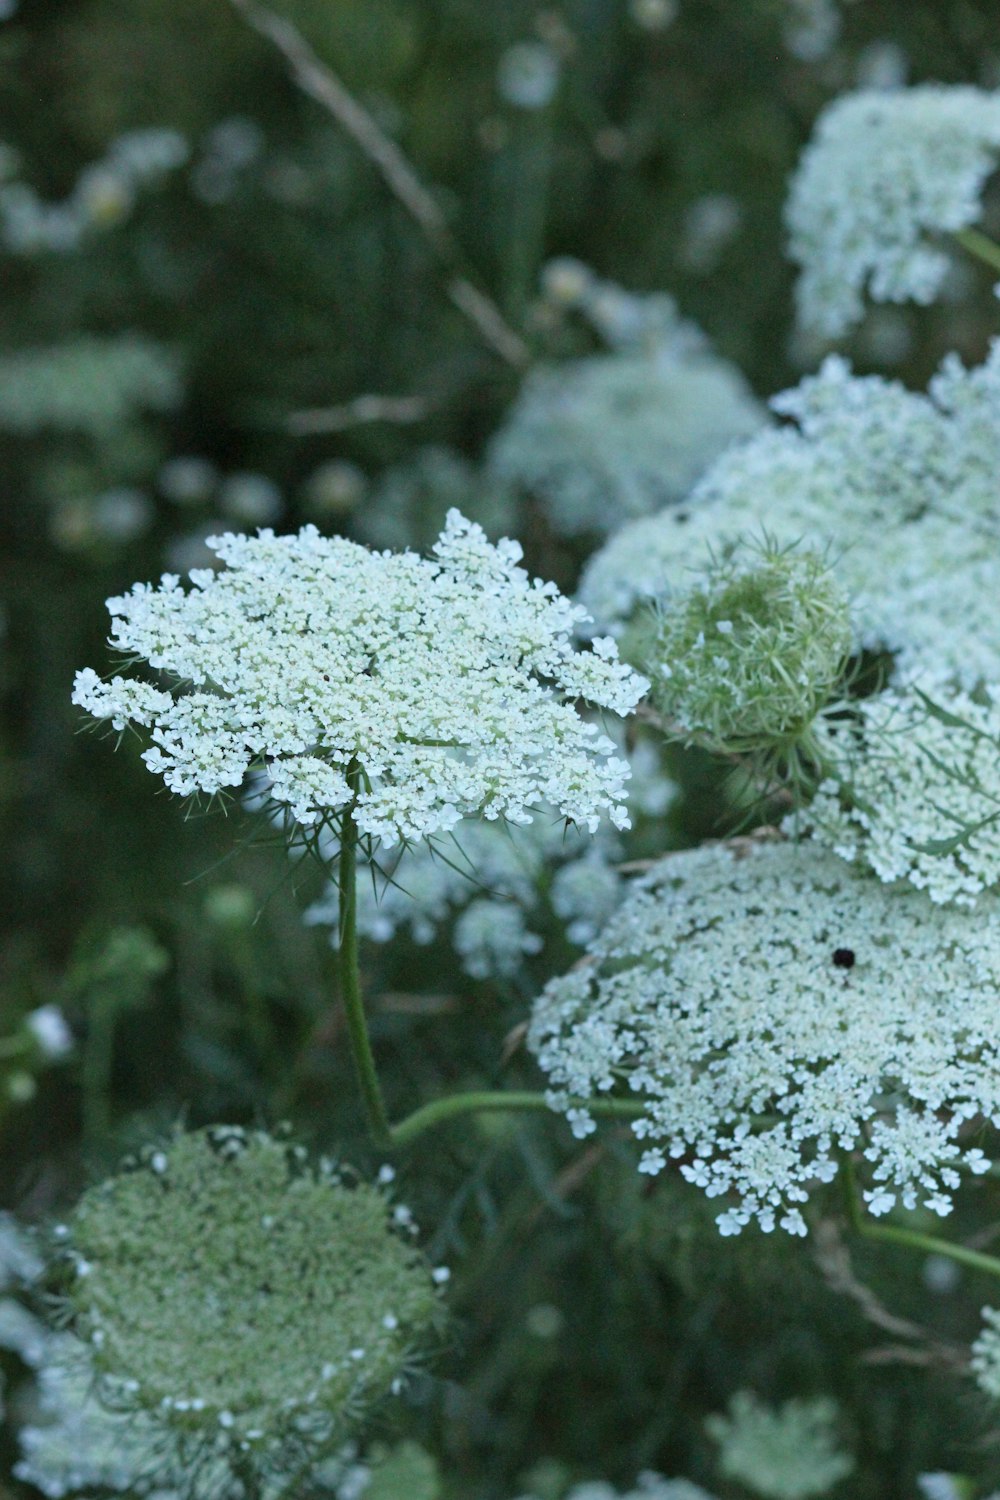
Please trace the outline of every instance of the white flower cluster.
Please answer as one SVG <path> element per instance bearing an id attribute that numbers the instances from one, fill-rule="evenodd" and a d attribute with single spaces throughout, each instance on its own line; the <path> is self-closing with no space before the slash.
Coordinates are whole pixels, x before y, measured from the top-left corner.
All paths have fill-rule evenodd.
<path id="1" fill-rule="evenodd" d="M 88 165 L 79 176 L 67 199 L 52 204 L 42 200 L 32 186 L 22 180 L 8 180 L 0 186 L 0 242 L 8 252 L 30 256 L 43 252 L 66 253 L 76 250 L 90 233 L 115 226 L 129 217 L 139 192 L 160 182 L 168 173 L 186 163 L 189 148 L 183 136 L 171 129 L 155 127 L 125 133 L 112 142 L 103 158 Z"/>
<path id="2" fill-rule="evenodd" d="M 834 1178 L 839 1150 L 860 1150 L 872 1181 L 864 1195 L 873 1214 L 885 1213 L 898 1202 L 947 1214 L 961 1165 L 976 1173 L 988 1165 L 981 1151 L 962 1144 L 963 1125 L 980 1116 L 1000 1124 L 1000 1057 L 995 1020 L 1000 964 L 1000 905 L 982 903 L 975 913 L 934 906 L 922 892 L 887 887 L 812 844 L 770 843 L 745 850 L 714 846 L 668 857 L 655 866 L 590 947 L 590 961 L 549 984 L 536 1003 L 528 1040 L 550 1082 L 552 1104 L 569 1112 L 578 1133 L 594 1127 L 578 1100 L 618 1092 L 647 1101 L 633 1128 L 647 1146 L 639 1169 L 656 1174 L 674 1157 L 686 1179 L 731 1203 L 717 1220 L 723 1233 L 737 1233 L 750 1221 L 802 1235 L 806 1229 L 801 1210 L 813 1185 Z"/>
<path id="3" fill-rule="evenodd" d="M 802 63 L 820 62 L 830 54 L 840 36 L 842 20 L 837 0 L 784 0 L 782 23 L 783 42 L 788 52 Z"/>
<path id="4" fill-rule="evenodd" d="M 575 271 L 574 301 L 581 302 L 593 322 L 610 327 L 609 341 L 619 346 L 615 351 L 534 368 L 487 454 L 487 473 L 503 483 L 520 487 L 539 499 L 556 531 L 569 535 L 606 532 L 632 517 L 646 514 L 678 500 L 726 445 L 759 430 L 766 416 L 736 368 L 713 353 L 696 328 L 678 318 L 670 299 L 654 298 L 655 314 L 620 289 L 596 282 L 584 267 L 562 267 L 562 280 L 568 283 Z M 549 281 L 558 287 L 558 264 L 550 273 Z"/>
<path id="5" fill-rule="evenodd" d="M 620 839 L 604 824 L 592 839 L 579 828 L 569 825 L 552 809 L 539 809 L 529 826 L 518 828 L 474 818 L 463 820 L 445 842 L 427 841 L 359 876 L 357 890 L 357 930 L 370 940 L 386 944 L 402 929 L 420 946 L 431 945 L 448 922 L 453 921 L 452 943 L 467 974 L 478 979 L 510 978 L 520 967 L 524 956 L 542 949 L 546 897 L 571 942 L 581 946 L 592 940 L 622 899 L 626 884 L 614 865 L 625 856 Z M 676 785 L 663 774 L 654 746 L 643 739 L 626 754 L 630 764 L 629 803 L 632 814 L 659 818 L 676 794 Z M 305 913 L 305 922 L 329 927 L 332 944 L 338 942 L 339 892 L 334 881 Z M 334 864 L 338 847 L 335 836 L 321 837 L 322 857 Z"/>
<path id="6" fill-rule="evenodd" d="M 823 1495 L 854 1469 L 853 1459 L 838 1446 L 834 1428 L 837 1416 L 836 1403 L 826 1398 L 792 1399 L 775 1409 L 761 1403 L 751 1391 L 740 1391 L 729 1400 L 727 1414 L 710 1417 L 705 1427 L 719 1446 L 719 1467 L 722 1475 L 739 1483 L 764 1500 L 808 1500 Z"/>
<path id="7" fill-rule="evenodd" d="M 590 1481 L 572 1486 L 564 1500 L 715 1500 L 712 1496 L 699 1486 L 685 1479 L 668 1479 L 649 1470 L 637 1476 L 634 1487 L 626 1491 L 620 1491 L 606 1481 Z M 526 1496 L 520 1500 L 533 1500 Z"/>
<path id="8" fill-rule="evenodd" d="M 802 816 L 815 835 L 842 857 L 871 867 L 883 881 L 905 880 L 926 891 L 934 902 L 972 905 L 979 893 L 1000 882 L 1000 706 L 994 694 L 982 688 L 974 698 L 962 692 L 950 692 L 941 705 L 915 694 L 884 693 L 858 702 L 855 752 L 844 756 L 839 776 L 826 781 Z"/>
<path id="9" fill-rule="evenodd" d="M 84 1490 L 124 1491 L 131 1488 L 139 1475 L 158 1471 L 161 1480 L 179 1479 L 179 1474 L 171 1474 L 161 1455 L 162 1436 L 152 1418 L 141 1412 L 117 1413 L 102 1405 L 97 1395 L 95 1373 L 80 1343 L 65 1333 L 48 1339 L 43 1367 L 38 1371 L 40 1421 L 28 1423 L 19 1433 L 22 1456 L 13 1469 L 14 1477 L 34 1487 L 53 1500 Z"/>
<path id="10" fill-rule="evenodd" d="M 984 1392 L 996 1401 L 1000 1401 L 1000 1311 L 985 1305 L 981 1311 L 984 1327 L 972 1346 L 970 1364 L 977 1383 Z"/>
<path id="11" fill-rule="evenodd" d="M 174 574 L 107 602 L 114 621 L 111 645 L 175 679 L 176 690 L 118 676 L 103 682 L 91 668 L 77 674 L 73 700 L 99 719 L 151 728 L 153 744 L 142 758 L 180 796 L 240 786 L 251 767 L 266 767 L 272 796 L 301 824 L 316 824 L 350 804 L 360 832 L 389 843 L 447 831 L 470 812 L 525 824 L 542 802 L 593 831 L 604 812 L 619 827 L 629 824 L 622 801 L 628 768 L 609 739 L 575 710 L 580 697 L 616 713 L 629 713 L 648 684 L 619 661 L 613 641 L 597 640 L 591 653 L 574 651 L 570 636 L 586 612 L 519 567 L 520 546 L 508 540 L 494 546 L 454 509 L 431 557 L 374 552 L 341 538 L 323 539 L 313 526 L 282 538 L 265 529 L 255 538 L 228 534 L 211 542 L 226 569 L 193 571 L 187 594 Z M 357 765 L 362 783 L 356 799 L 347 775 Z"/>
<path id="12" fill-rule="evenodd" d="M 601 628 L 619 632 L 643 600 L 660 598 L 688 584 L 692 567 L 702 573 L 710 552 L 724 558 L 742 538 L 765 531 L 779 546 L 801 541 L 831 557 L 833 574 L 852 602 L 856 647 L 895 652 L 897 679 L 917 675 L 924 684 L 956 679 L 970 687 L 982 679 L 1000 681 L 1000 639 L 995 628 L 995 600 L 1000 590 L 1000 507 L 994 478 L 1000 466 L 1000 344 L 994 344 L 984 365 L 966 370 L 954 356 L 946 360 L 925 395 L 879 377 L 855 377 L 842 359 L 830 356 L 819 373 L 772 402 L 789 425 L 762 433 L 720 458 L 683 505 L 627 525 L 594 556 L 584 573 L 579 596 Z"/>
<path id="13" fill-rule="evenodd" d="M 182 392 L 175 359 L 163 347 L 139 335 L 127 334 L 101 338 L 84 336 L 59 345 L 16 351 L 0 358 L 0 429 L 24 436 L 48 430 L 77 433 L 100 438 L 144 410 L 165 411 L 179 404 Z"/>
<path id="14" fill-rule="evenodd" d="M 791 257 L 802 267 L 796 294 L 801 322 L 832 338 L 844 334 L 861 318 L 865 291 L 876 301 L 930 303 L 938 293 L 951 259 L 934 237 L 968 228 L 979 218 L 982 187 L 1000 162 L 1000 92 L 986 92 L 973 87 L 926 84 L 899 91 L 864 90 L 834 99 L 821 116 L 792 181 L 787 207 Z"/>

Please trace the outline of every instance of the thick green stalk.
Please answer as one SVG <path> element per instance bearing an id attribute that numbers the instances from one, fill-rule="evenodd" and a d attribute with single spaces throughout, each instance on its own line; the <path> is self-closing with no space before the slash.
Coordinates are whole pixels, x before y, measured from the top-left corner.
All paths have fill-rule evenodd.
<path id="1" fill-rule="evenodd" d="M 551 1110 L 546 1094 L 526 1091 L 474 1091 L 439 1098 L 421 1107 L 391 1128 L 391 1144 L 396 1147 L 406 1146 L 426 1131 L 455 1117 L 470 1113 L 496 1111 L 542 1112 Z M 646 1106 L 643 1100 L 603 1099 L 581 1100 L 578 1104 L 594 1116 L 620 1118 L 634 1118 L 642 1114 Z"/>
<path id="2" fill-rule="evenodd" d="M 976 228 L 968 228 L 956 232 L 955 237 L 959 244 L 969 253 L 996 271 L 1000 271 L 1000 245 Z"/>
<path id="3" fill-rule="evenodd" d="M 353 797 L 341 816 L 339 867 L 339 969 L 341 993 L 355 1068 L 365 1108 L 370 1135 L 376 1144 L 385 1147 L 391 1144 L 391 1131 L 377 1074 L 369 1036 L 361 988 L 358 954 L 356 878 L 358 830 L 353 816 L 355 805 Z M 360 772 L 353 761 L 347 771 L 348 782 L 356 793 Z"/>

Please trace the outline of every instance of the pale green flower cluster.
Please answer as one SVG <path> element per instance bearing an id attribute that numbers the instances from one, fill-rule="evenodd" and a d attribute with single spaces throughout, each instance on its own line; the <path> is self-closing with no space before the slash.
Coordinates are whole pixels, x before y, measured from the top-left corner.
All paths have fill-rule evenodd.
<path id="1" fill-rule="evenodd" d="M 740 550 L 708 570 L 705 579 L 666 598 L 655 613 L 642 662 L 652 681 L 651 698 L 673 735 L 717 753 L 751 754 L 784 749 L 788 754 L 804 739 L 841 678 L 851 643 L 848 603 L 825 561 L 813 552 L 773 546 L 765 539 L 760 545 Z"/>
<path id="2" fill-rule="evenodd" d="M 566 535 L 607 532 L 627 520 L 677 502 L 726 445 L 759 430 L 766 417 L 738 370 L 715 354 L 694 327 L 678 318 L 669 298 L 639 299 L 595 278 L 577 263 L 556 263 L 548 272 L 549 295 L 580 309 L 615 347 L 614 351 L 534 368 L 487 453 L 487 475 L 538 498 L 555 530 Z"/>
<path id="3" fill-rule="evenodd" d="M 266 768 L 272 797 L 300 824 L 317 824 L 350 804 L 359 831 L 387 844 L 448 831 L 466 814 L 530 823 L 533 807 L 544 803 L 593 831 L 605 812 L 619 828 L 629 823 L 622 799 L 628 768 L 610 739 L 576 712 L 577 699 L 623 714 L 632 710 L 648 684 L 618 660 L 614 642 L 598 638 L 590 652 L 575 651 L 570 635 L 586 613 L 518 566 L 522 550 L 511 540 L 490 545 L 481 529 L 452 510 L 432 557 L 374 552 L 342 538 L 325 539 L 312 527 L 282 538 L 265 529 L 255 538 L 228 534 L 211 542 L 226 568 L 193 570 L 187 594 L 175 574 L 107 602 L 114 621 L 111 645 L 174 679 L 176 690 L 118 676 L 103 682 L 91 668 L 77 674 L 73 700 L 99 719 L 148 728 L 153 742 L 142 758 L 180 796 L 239 787 L 250 769 Z M 354 766 L 362 781 L 356 798 L 348 775 Z"/>
<path id="4" fill-rule="evenodd" d="M 837 1408 L 834 1402 L 826 1398 L 792 1399 L 775 1409 L 760 1402 L 751 1391 L 739 1391 L 729 1402 L 727 1413 L 709 1417 L 706 1428 L 719 1447 L 719 1470 L 724 1477 L 737 1481 L 763 1500 L 810 1500 L 827 1492 L 853 1470 L 853 1460 L 838 1444 L 835 1431 Z"/>
<path id="5" fill-rule="evenodd" d="M 665 598 L 688 584 L 692 568 L 700 574 L 710 553 L 723 561 L 742 539 L 765 531 L 779 546 L 803 542 L 831 558 L 832 573 L 851 601 L 855 648 L 895 653 L 897 679 L 916 677 L 923 683 L 1000 681 L 1000 638 L 995 629 L 994 602 L 1000 589 L 1000 510 L 994 477 L 1000 466 L 1000 344 L 994 344 L 984 365 L 968 370 L 954 357 L 947 358 L 925 395 L 879 377 L 857 377 L 842 359 L 831 356 L 818 373 L 772 403 L 789 424 L 759 434 L 719 459 L 683 505 L 624 526 L 587 565 L 578 594 L 602 630 L 620 632 L 641 602 Z"/>
<path id="6" fill-rule="evenodd" d="M 837 338 L 861 319 L 866 291 L 875 301 L 929 303 L 937 296 L 951 259 L 939 236 L 969 228 L 980 218 L 983 185 L 1000 162 L 1000 94 L 971 87 L 927 84 L 896 91 L 866 90 L 838 97 L 823 111 L 792 181 L 787 210 L 791 256 L 802 268 L 796 296 L 801 321 L 825 335 Z"/>
<path id="7" fill-rule="evenodd" d="M 71 432 L 100 438 L 143 411 L 165 411 L 177 405 L 182 393 L 175 359 L 159 345 L 140 335 L 127 334 L 101 338 L 84 336 L 57 346 L 16 351 L 0 358 L 0 429 L 23 436 L 49 431 Z"/>
<path id="8" fill-rule="evenodd" d="M 995 1401 L 1000 1401 L 1000 1311 L 985 1305 L 981 1311 L 984 1327 L 972 1345 L 970 1365 L 980 1388 Z"/>
<path id="9" fill-rule="evenodd" d="M 836 1176 L 839 1150 L 860 1151 L 870 1182 L 863 1195 L 875 1215 L 900 1204 L 948 1214 L 960 1164 L 977 1173 L 989 1166 L 981 1151 L 963 1141 L 966 1123 L 979 1117 L 1000 1122 L 1000 1052 L 994 1020 L 1000 974 L 1000 907 L 984 898 L 975 913 L 935 906 L 922 891 L 891 889 L 812 844 L 717 845 L 667 857 L 652 869 L 590 947 L 590 960 L 548 985 L 535 1004 L 528 1042 L 549 1079 L 552 1105 L 567 1112 L 576 1133 L 587 1134 L 594 1122 L 579 1100 L 611 1094 L 643 1098 L 646 1107 L 632 1128 L 646 1146 L 639 1170 L 656 1174 L 675 1158 L 685 1179 L 730 1202 L 717 1221 L 724 1234 L 738 1233 L 750 1221 L 798 1234 L 807 1232 L 802 1210 L 815 1186 Z"/>
<path id="10" fill-rule="evenodd" d="M 417 1229 L 408 1208 L 390 1203 L 382 1187 L 360 1182 L 325 1160 L 312 1167 L 303 1149 L 261 1134 L 220 1126 L 177 1138 L 85 1194 L 72 1215 L 64 1241 L 74 1276 L 68 1294 L 82 1353 L 91 1361 L 107 1404 L 142 1417 L 137 1433 L 144 1444 L 154 1422 L 168 1463 L 214 1460 L 233 1476 L 250 1461 L 261 1475 L 288 1472 L 315 1452 L 317 1456 L 385 1394 L 399 1389 L 415 1349 L 438 1320 L 441 1272 L 433 1272 L 410 1241 Z M 136 1454 L 128 1453 L 122 1462 L 135 1477 Z"/>

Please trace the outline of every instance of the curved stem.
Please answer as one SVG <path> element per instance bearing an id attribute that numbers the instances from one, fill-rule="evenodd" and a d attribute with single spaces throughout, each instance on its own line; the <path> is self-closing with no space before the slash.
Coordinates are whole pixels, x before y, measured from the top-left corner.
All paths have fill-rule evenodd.
<path id="1" fill-rule="evenodd" d="M 862 1237 L 878 1242 L 895 1244 L 928 1254 L 940 1255 L 988 1275 L 1000 1277 L 1000 1259 L 933 1235 L 888 1224 L 877 1224 L 865 1217 L 857 1196 L 853 1163 L 846 1156 L 843 1160 L 844 1186 L 848 1213 L 852 1228 Z"/>
<path id="2" fill-rule="evenodd" d="M 1000 245 L 976 228 L 968 228 L 955 232 L 955 239 L 966 251 L 996 271 L 1000 271 Z"/>
<path id="3" fill-rule="evenodd" d="M 341 818 L 338 872 L 339 904 L 339 940 L 338 961 L 341 992 L 354 1064 L 364 1104 L 370 1133 L 374 1142 L 383 1147 L 391 1144 L 391 1131 L 377 1074 L 369 1036 L 361 989 L 358 957 L 356 876 L 358 831 L 353 817 L 355 801 L 354 797 L 344 809 Z M 361 770 L 353 760 L 347 769 L 347 780 L 356 793 Z"/>
<path id="4" fill-rule="evenodd" d="M 457 1116 L 471 1113 L 492 1111 L 553 1112 L 545 1094 L 527 1091 L 473 1091 L 444 1097 L 424 1105 L 390 1128 L 391 1144 L 396 1147 L 407 1145 L 426 1131 Z M 646 1106 L 643 1100 L 598 1099 L 580 1101 L 580 1106 L 596 1117 L 635 1118 L 642 1114 Z"/>

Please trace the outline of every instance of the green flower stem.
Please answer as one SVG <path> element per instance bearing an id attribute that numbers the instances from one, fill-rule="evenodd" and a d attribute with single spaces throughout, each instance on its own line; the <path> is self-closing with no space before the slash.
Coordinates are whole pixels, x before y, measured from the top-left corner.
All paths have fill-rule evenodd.
<path id="1" fill-rule="evenodd" d="M 364 1104 L 370 1133 L 374 1143 L 387 1148 L 392 1142 L 392 1135 L 372 1052 L 361 989 L 358 955 L 356 878 L 358 832 L 354 819 L 355 797 L 344 809 L 341 820 L 338 876 L 339 886 L 339 970 L 341 994 L 355 1068 Z M 360 768 L 353 760 L 347 769 L 347 779 L 355 793 L 360 779 Z"/>
<path id="2" fill-rule="evenodd" d="M 864 1215 L 857 1193 L 853 1163 L 845 1156 L 843 1160 L 843 1180 L 848 1213 L 852 1228 L 861 1236 L 872 1241 L 899 1245 L 926 1254 L 936 1254 L 988 1275 L 1000 1278 L 1000 1259 L 938 1237 L 892 1225 L 874 1223 Z"/>
<path id="3" fill-rule="evenodd" d="M 968 228 L 956 232 L 955 239 L 967 252 L 995 270 L 1000 271 L 1000 245 L 976 228 Z"/>
<path id="4" fill-rule="evenodd" d="M 339 978 L 351 1049 L 371 1137 L 375 1144 L 386 1149 L 405 1146 L 436 1125 L 465 1114 L 490 1111 L 544 1111 L 552 1109 L 543 1093 L 523 1091 L 473 1091 L 432 1100 L 395 1125 L 389 1123 L 370 1040 L 361 989 L 358 949 L 356 891 L 358 831 L 353 817 L 355 802 L 353 797 L 341 816 L 338 879 L 339 903 Z M 645 1109 L 643 1100 L 602 1099 L 579 1102 L 594 1116 L 635 1118 Z M 356 794 L 362 770 L 353 760 L 347 770 L 347 780 Z"/>
<path id="5" fill-rule="evenodd" d="M 391 1128 L 391 1144 L 396 1147 L 406 1146 L 426 1131 L 457 1116 L 487 1111 L 553 1112 L 544 1093 L 525 1091 L 473 1091 L 439 1098 L 421 1107 Z M 636 1118 L 644 1112 L 646 1105 L 644 1100 L 599 1099 L 578 1102 L 594 1116 L 620 1118 Z"/>

